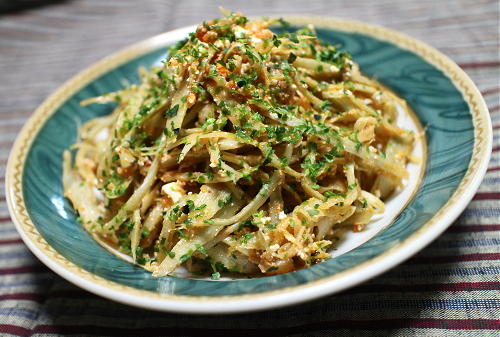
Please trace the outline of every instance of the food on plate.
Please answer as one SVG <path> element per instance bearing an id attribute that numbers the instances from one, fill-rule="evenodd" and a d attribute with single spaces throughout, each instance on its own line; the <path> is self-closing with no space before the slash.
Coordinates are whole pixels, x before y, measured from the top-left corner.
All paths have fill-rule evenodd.
<path id="1" fill-rule="evenodd" d="M 308 267 L 329 258 L 329 251 L 345 230 L 361 231 L 375 215 L 384 213 L 384 200 L 400 187 L 408 176 L 406 165 L 412 153 L 414 134 L 397 126 L 398 115 L 409 113 L 404 101 L 375 81 L 364 76 L 349 54 L 319 40 L 312 26 L 293 31 L 284 20 L 250 20 L 238 13 L 224 12 L 225 17 L 203 23 L 187 38 L 172 48 L 161 65 L 148 70 L 140 69 L 140 82 L 116 92 L 85 100 L 82 104 L 115 102 L 117 106 L 111 114 L 88 121 L 81 128 L 78 142 L 64 154 L 64 193 L 77 211 L 81 224 L 95 237 L 112 245 L 158 277 L 170 275 L 182 264 L 195 273 L 210 274 L 217 280 L 223 272 L 236 272 L 253 276 L 280 274 Z M 285 26 L 279 34 L 269 29 L 273 24 Z"/>

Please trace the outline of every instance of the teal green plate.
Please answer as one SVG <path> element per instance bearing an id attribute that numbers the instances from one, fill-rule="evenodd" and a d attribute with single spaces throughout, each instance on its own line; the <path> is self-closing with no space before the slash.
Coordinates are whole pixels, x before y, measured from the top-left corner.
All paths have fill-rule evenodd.
<path id="1" fill-rule="evenodd" d="M 12 217 L 24 241 L 41 260 L 56 272 L 85 289 L 120 302 L 157 310 L 197 313 L 241 312 L 287 305 L 334 293 L 355 285 L 387 270 L 415 253 L 439 235 L 460 213 L 471 199 L 485 172 L 491 150 L 491 125 L 487 109 L 476 87 L 460 68 L 447 58 L 429 46 L 401 34 L 382 28 L 356 22 L 322 18 L 289 17 L 295 28 L 313 22 L 321 39 L 350 52 L 365 74 L 375 78 L 406 100 L 425 127 L 425 140 L 428 150 L 425 172 L 412 199 L 392 224 L 361 245 L 335 258 L 303 270 L 277 276 L 217 282 L 173 277 L 153 278 L 150 273 L 118 258 L 99 245 L 78 223 L 70 203 L 64 198 L 61 181 L 62 167 L 62 152 L 75 142 L 79 126 L 89 119 L 107 114 L 114 108 L 111 104 L 82 107 L 78 103 L 84 99 L 120 89 L 125 80 L 131 83 L 138 82 L 137 69 L 158 64 L 165 56 L 167 46 L 184 37 L 193 27 L 172 31 L 139 43 L 103 60 L 71 79 L 38 108 L 18 137 L 10 156 L 7 174 L 7 196 Z"/>

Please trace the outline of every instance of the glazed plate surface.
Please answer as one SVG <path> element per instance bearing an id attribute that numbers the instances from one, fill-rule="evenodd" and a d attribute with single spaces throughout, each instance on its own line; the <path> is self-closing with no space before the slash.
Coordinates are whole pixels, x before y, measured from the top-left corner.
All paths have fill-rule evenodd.
<path id="1" fill-rule="evenodd" d="M 126 84 L 138 82 L 137 69 L 158 64 L 165 56 L 167 47 L 184 38 L 194 27 L 178 29 L 138 43 L 103 60 L 74 77 L 59 89 L 38 108 L 20 133 L 10 155 L 6 178 L 7 198 L 12 217 L 24 241 L 39 259 L 61 276 L 85 289 L 113 300 L 149 309 L 193 313 L 241 312 L 279 307 L 312 299 L 344 290 L 375 276 L 400 263 L 427 245 L 449 226 L 468 204 L 484 176 L 491 151 L 491 124 L 486 106 L 476 87 L 463 71 L 450 60 L 432 48 L 407 36 L 386 29 L 357 22 L 315 17 L 286 17 L 295 29 L 313 22 L 321 39 L 350 52 L 365 74 L 376 79 L 405 99 L 415 113 L 416 118 L 407 117 L 401 124 L 418 132 L 424 127 L 423 136 L 417 144 L 415 154 L 422 159 L 410 167 L 411 176 L 405 188 L 388 201 L 388 210 L 383 218 L 369 225 L 365 233 L 350 233 L 334 253 L 334 258 L 306 269 L 286 274 L 259 278 L 215 281 L 177 276 L 154 278 L 150 273 L 115 256 L 94 241 L 78 222 L 70 203 L 64 198 L 61 180 L 62 170 L 62 152 L 75 142 L 78 128 L 86 120 L 112 112 L 113 104 L 81 107 L 79 102 L 84 99 L 120 89 Z"/>

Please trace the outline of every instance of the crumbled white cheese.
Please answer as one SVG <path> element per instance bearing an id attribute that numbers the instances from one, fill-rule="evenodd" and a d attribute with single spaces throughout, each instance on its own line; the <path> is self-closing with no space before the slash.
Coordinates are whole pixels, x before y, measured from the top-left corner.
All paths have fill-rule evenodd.
<path id="1" fill-rule="evenodd" d="M 274 252 L 278 250 L 280 247 L 280 245 L 278 244 L 273 244 L 275 245 L 271 245 L 269 248 L 270 250 Z"/>
<path id="2" fill-rule="evenodd" d="M 282 220 L 286 218 L 286 214 L 283 212 L 285 211 L 281 211 L 278 216 L 279 219 Z"/>
<path id="3" fill-rule="evenodd" d="M 263 224 L 264 222 L 264 224 L 269 222 L 271 221 L 271 217 L 262 217 L 261 220 Z"/>
<path id="4" fill-rule="evenodd" d="M 186 194 L 181 184 L 177 181 L 175 182 L 168 183 L 162 186 L 161 190 L 162 194 L 163 194 L 169 197 L 174 203 L 178 201 Z"/>
<path id="5" fill-rule="evenodd" d="M 253 36 L 250 38 L 250 42 L 252 46 L 258 49 L 260 49 L 263 43 L 263 40 L 259 38 Z"/>
<path id="6" fill-rule="evenodd" d="M 248 30 L 247 30 L 240 26 L 235 26 L 233 30 L 235 35 L 235 38 L 239 39 L 243 38 L 248 35 Z"/>

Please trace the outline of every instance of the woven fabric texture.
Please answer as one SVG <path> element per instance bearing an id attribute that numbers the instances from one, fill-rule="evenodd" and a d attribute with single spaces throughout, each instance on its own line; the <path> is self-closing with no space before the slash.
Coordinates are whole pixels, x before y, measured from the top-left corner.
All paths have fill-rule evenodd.
<path id="1" fill-rule="evenodd" d="M 499 1 L 495 0 L 402 1 L 390 0 L 370 1 L 352 0 L 346 1 L 244 0 L 194 1 L 127 0 L 115 1 L 84 0 L 64 1 L 13 1 L 0 1 L 0 62 L 0 335 L 46 336 L 71 334 L 81 336 L 126 335 L 201 336 L 253 336 L 257 335 L 292 336 L 500 336 L 500 110 Z M 407 262 L 364 284 L 339 294 L 297 306 L 271 311 L 239 315 L 201 316 L 159 313 L 134 308 L 109 301 L 91 294 L 69 283 L 46 268 L 31 254 L 18 235 L 7 211 L 4 177 L 8 155 L 16 135 L 39 103 L 68 78 L 105 56 L 132 43 L 162 32 L 218 16 L 218 5 L 250 15 L 283 14 L 315 14 L 360 20 L 398 30 L 432 45 L 458 63 L 474 81 L 484 96 L 490 111 L 494 134 L 492 158 L 485 178 L 473 200 L 456 222 L 435 241 Z"/>

